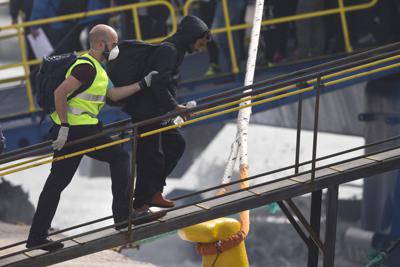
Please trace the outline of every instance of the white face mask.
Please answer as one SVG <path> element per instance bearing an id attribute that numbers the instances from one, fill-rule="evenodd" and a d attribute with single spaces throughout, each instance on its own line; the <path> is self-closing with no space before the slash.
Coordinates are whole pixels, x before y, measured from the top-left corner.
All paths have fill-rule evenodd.
<path id="1" fill-rule="evenodd" d="M 119 50 L 118 46 L 115 46 L 110 52 L 108 57 L 108 61 L 109 61 L 113 60 L 117 58 L 119 54 Z"/>

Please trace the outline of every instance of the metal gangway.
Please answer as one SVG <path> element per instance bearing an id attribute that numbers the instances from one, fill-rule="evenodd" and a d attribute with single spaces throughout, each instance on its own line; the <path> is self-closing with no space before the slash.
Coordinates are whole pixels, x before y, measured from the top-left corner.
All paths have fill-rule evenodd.
<path id="1" fill-rule="evenodd" d="M 46 266 L 104 250 L 153 237 L 191 225 L 265 205 L 276 201 L 309 249 L 308 266 L 318 266 L 319 254 L 323 255 L 324 266 L 334 266 L 337 209 L 338 205 L 338 189 L 340 184 L 396 169 L 400 162 L 400 147 L 393 146 L 388 149 L 375 151 L 364 155 L 323 165 L 323 161 L 328 160 L 367 148 L 371 148 L 398 140 L 400 136 L 354 148 L 317 159 L 318 129 L 320 97 L 321 90 L 330 90 L 337 84 L 391 70 L 400 67 L 400 43 L 395 43 L 309 68 L 280 76 L 243 87 L 230 90 L 197 100 L 199 105 L 191 109 L 195 117 L 182 123 L 139 134 L 140 127 L 167 119 L 173 118 L 181 114 L 175 112 L 137 123 L 132 123 L 128 120 L 114 123 L 106 126 L 104 131 L 100 134 L 71 142 L 66 145 L 73 145 L 101 135 L 115 135 L 124 131 L 124 135 L 116 135 L 114 142 L 53 159 L 50 150 L 50 141 L 6 153 L 0 156 L 0 176 L 5 176 L 9 174 L 89 152 L 98 149 L 130 142 L 132 147 L 132 173 L 135 173 L 135 159 L 138 139 L 177 127 L 181 127 L 236 111 L 249 106 L 255 106 L 289 97 L 298 97 L 298 115 L 295 163 L 290 166 L 252 176 L 246 179 L 254 181 L 258 178 L 287 171 L 294 172 L 269 182 L 256 183 L 248 188 L 230 192 L 220 196 L 215 196 L 165 210 L 165 216 L 157 220 L 138 225 L 136 220 L 127 220 L 128 227 L 117 231 L 114 224 L 56 240 L 64 243 L 65 248 L 52 252 L 40 251 L 41 246 L 25 249 L 25 241 L 0 247 L 0 266 Z M 302 121 L 301 117 L 303 96 L 314 91 L 315 107 L 312 160 L 304 162 L 299 161 Z M 291 199 L 312 192 L 310 223 L 305 217 Z M 327 189 L 326 225 L 324 242 L 320 233 L 322 197 L 322 189 Z M 54 232 L 48 236 L 52 236 L 110 219 L 110 216 Z M 183 200 L 228 186 L 224 184 L 175 198 L 175 200 Z M 134 174 L 130 182 L 131 201 L 133 197 Z M 245 105 L 237 105 L 248 100 L 254 101 Z M 308 170 L 300 172 L 300 166 Z M 242 93 L 249 88 L 253 91 Z M 131 209 L 129 218 L 133 218 Z M 237 181 L 229 184 L 235 184 L 242 181 Z"/>

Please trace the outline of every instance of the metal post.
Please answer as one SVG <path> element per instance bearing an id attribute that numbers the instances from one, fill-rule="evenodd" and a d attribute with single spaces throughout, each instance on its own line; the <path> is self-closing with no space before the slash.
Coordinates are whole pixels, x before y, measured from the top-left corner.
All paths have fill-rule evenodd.
<path id="1" fill-rule="evenodd" d="M 310 222 L 311 226 L 315 233 L 319 236 L 320 232 L 321 210 L 322 194 L 322 190 L 312 192 L 311 201 L 311 207 Z M 315 177 L 315 173 L 317 144 L 318 125 L 319 113 L 320 87 L 321 89 L 321 77 L 317 77 L 317 82 L 315 87 L 317 91 L 316 94 L 315 110 L 314 119 L 313 147 L 312 156 L 312 166 L 311 181 L 313 181 Z M 319 253 L 318 248 L 314 243 L 309 249 L 308 263 L 308 267 L 318 267 L 318 261 Z"/>
<path id="2" fill-rule="evenodd" d="M 298 97 L 298 110 L 297 129 L 296 146 L 295 165 L 295 174 L 298 174 L 299 172 L 299 157 L 300 149 L 301 135 L 302 117 L 302 108 L 303 94 L 299 94 Z"/>
<path id="3" fill-rule="evenodd" d="M 317 82 L 315 87 L 316 91 L 316 100 L 315 104 L 314 123 L 313 140 L 312 159 L 312 167 L 311 178 L 311 182 L 314 180 L 315 176 L 316 159 L 317 145 L 318 128 L 319 112 L 320 92 L 321 86 L 321 77 L 317 77 Z"/>
<path id="4" fill-rule="evenodd" d="M 32 88 L 30 78 L 30 73 L 28 61 L 27 57 L 27 49 L 24 32 L 24 29 L 21 29 L 21 27 L 18 27 L 17 30 L 18 34 L 18 38 L 20 46 L 20 50 L 22 62 L 22 64 L 24 72 L 24 77 L 26 84 L 26 89 L 28 100 L 28 106 L 29 104 L 28 111 L 33 113 L 36 109 L 33 100 L 32 92 Z"/>
<path id="5" fill-rule="evenodd" d="M 325 242 L 325 246 L 326 252 L 324 256 L 323 267 L 334 267 L 335 252 L 336 234 L 337 219 L 338 201 L 338 184 L 328 188 L 327 195 L 327 200 L 326 221 Z"/>
<path id="6" fill-rule="evenodd" d="M 132 229 L 133 205 L 133 200 L 135 184 L 136 170 L 136 160 L 137 156 L 136 155 L 137 151 L 138 137 L 138 127 L 133 128 L 133 140 L 131 143 L 132 147 L 131 164 L 131 177 L 129 185 L 129 190 L 130 188 L 129 195 L 129 207 L 128 224 L 128 228 L 129 238 L 131 235 L 130 233 Z"/>
<path id="7" fill-rule="evenodd" d="M 349 34 L 348 25 L 346 17 L 346 12 L 343 0 L 338 0 L 338 4 L 340 11 L 340 15 L 343 33 L 343 36 L 345 44 L 346 52 L 350 53 L 351 51 L 352 53 L 353 49 L 351 45 Z"/>
<path id="8" fill-rule="evenodd" d="M 232 35 L 232 31 L 230 21 L 228 5 L 227 0 L 222 0 L 222 4 L 225 22 L 225 24 L 227 35 L 229 48 L 231 59 L 232 69 L 232 73 L 237 74 L 239 71 L 234 44 Z"/>
<path id="9" fill-rule="evenodd" d="M 283 201 L 283 203 L 286 203 L 297 217 L 299 221 L 303 226 L 308 233 L 310 238 L 309 237 L 310 242 L 313 241 L 313 244 L 317 245 L 318 248 L 325 254 L 325 250 L 324 245 L 320 239 L 320 236 L 319 231 L 315 231 L 312 227 L 307 221 L 295 204 L 291 199 L 288 199 Z"/>
<path id="10" fill-rule="evenodd" d="M 139 18 L 137 8 L 136 6 L 132 8 L 132 13 L 134 26 L 136 38 L 138 40 L 142 40 L 142 36 L 141 31 Z"/>
<path id="11" fill-rule="evenodd" d="M 310 222 L 311 226 L 314 231 L 318 236 L 319 238 L 320 228 L 321 209 L 322 195 L 322 190 L 312 192 L 311 201 L 311 209 Z M 309 248 L 308 263 L 307 267 L 317 267 L 318 265 L 319 250 L 317 246 L 313 243 Z"/>
<path id="12" fill-rule="evenodd" d="M 297 222 L 296 220 L 290 212 L 283 201 L 279 201 L 277 202 L 282 211 L 286 216 L 291 224 L 302 239 L 309 248 L 312 243 L 310 239 L 303 230 Z"/>

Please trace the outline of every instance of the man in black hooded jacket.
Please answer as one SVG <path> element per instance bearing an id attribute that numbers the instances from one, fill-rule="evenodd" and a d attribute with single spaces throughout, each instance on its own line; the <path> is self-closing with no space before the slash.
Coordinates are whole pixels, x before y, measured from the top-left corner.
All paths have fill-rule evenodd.
<path id="1" fill-rule="evenodd" d="M 149 69 L 159 72 L 163 79 L 156 79 L 148 91 L 144 90 L 128 99 L 124 109 L 131 117 L 134 123 L 171 112 L 188 110 L 184 105 L 179 105 L 176 100 L 176 93 L 179 77 L 179 69 L 186 53 L 198 52 L 204 49 L 211 36 L 207 26 L 200 18 L 193 16 L 186 16 L 181 21 L 175 34 L 156 47 L 150 47 L 152 51 L 142 71 Z M 177 128 L 165 132 L 138 139 L 137 156 L 137 177 L 134 206 L 136 211 L 148 210 L 149 207 L 154 206 L 166 208 L 173 207 L 175 203 L 163 197 L 162 193 L 166 182 L 166 178 L 172 171 L 183 154 L 185 147 L 185 141 Z M 145 132 L 173 124 L 173 120 L 142 127 L 139 131 Z M 119 66 L 117 75 L 124 76 L 129 76 L 129 68 Z M 138 64 L 139 59 L 130 58 L 132 64 Z M 119 52 L 124 53 L 122 43 Z M 121 61 L 125 57 L 121 54 Z M 150 46 L 146 43 L 145 48 Z"/>

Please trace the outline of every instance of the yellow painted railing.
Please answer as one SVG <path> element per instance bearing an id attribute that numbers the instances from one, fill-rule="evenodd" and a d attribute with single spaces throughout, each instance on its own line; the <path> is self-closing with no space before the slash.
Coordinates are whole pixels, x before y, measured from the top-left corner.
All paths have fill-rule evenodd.
<path id="1" fill-rule="evenodd" d="M 346 16 L 346 13 L 371 8 L 377 4 L 379 0 L 371 0 L 367 3 L 349 6 L 345 6 L 343 0 L 338 0 L 338 8 L 329 9 L 301 14 L 265 20 L 262 23 L 263 26 L 272 25 L 319 17 L 331 15 L 340 15 L 343 34 L 345 44 L 346 52 L 352 52 L 353 50 L 351 45 L 350 38 Z M 230 24 L 228 3 L 227 0 L 222 0 L 225 23 L 225 27 L 212 29 L 212 34 L 227 33 L 229 49 L 231 57 L 232 71 L 234 74 L 238 71 L 234 44 L 232 38 L 232 32 L 235 31 L 247 29 L 252 27 L 252 25 L 247 23 L 243 24 L 233 25 Z M 186 0 L 183 10 L 184 15 L 188 14 L 193 3 L 201 0 Z"/>
<path id="2" fill-rule="evenodd" d="M 296 85 L 287 86 L 244 98 L 224 104 L 198 111 L 193 115 L 197 117 L 176 125 L 168 126 L 140 134 L 138 138 L 141 138 L 199 122 L 234 112 L 244 108 L 260 105 L 289 97 L 311 91 L 315 89 L 313 85 L 318 79 L 311 79 L 306 82 L 310 85 L 305 88 L 289 91 L 296 88 Z M 326 91 L 327 87 L 343 83 L 355 79 L 360 78 L 377 73 L 400 67 L 399 59 L 400 61 L 400 55 L 398 55 L 358 66 L 320 77 Z M 16 163 L 12 163 L 0 168 L 0 177 L 39 166 L 62 160 L 91 152 L 131 141 L 133 137 L 130 137 L 115 141 L 95 147 L 76 152 L 63 156 L 52 158 L 53 154 L 48 154 Z M 248 101 L 252 100 L 250 104 L 238 105 L 239 104 Z M 389 63 L 388 65 L 380 67 L 382 63 Z M 352 74 L 352 73 L 363 70 L 363 72 Z M 349 76 L 341 77 L 345 74 L 349 74 Z M 377 67 L 372 70 L 371 67 Z"/>
<path id="3" fill-rule="evenodd" d="M 168 8 L 170 12 L 172 24 L 172 31 L 166 36 L 151 39 L 145 41 L 152 42 L 159 42 L 172 35 L 177 29 L 177 21 L 175 9 L 169 1 L 161 0 L 156 0 L 154 1 L 146 2 L 114 7 L 91 11 L 50 18 L 24 22 L 22 23 L 5 26 L 0 26 L 0 31 L 11 30 L 16 30 L 20 47 L 22 62 L 10 64 L 1 65 L 0 70 L 4 70 L 22 66 L 24 71 L 24 75 L 19 77 L 25 79 L 29 106 L 27 111 L 32 112 L 36 110 L 33 100 L 32 93 L 32 89 L 29 77 L 29 66 L 39 64 L 42 60 L 27 60 L 26 44 L 23 31 L 27 27 L 36 26 L 45 24 L 89 17 L 92 16 L 107 14 L 124 11 L 131 10 L 134 18 L 137 39 L 141 39 L 140 27 L 137 9 L 155 6 L 164 6 Z M 17 78 L 8 78 L 6 79 L 0 79 L 0 84 L 13 81 Z"/>
<path id="4" fill-rule="evenodd" d="M 17 77 L 4 79 L 0 79 L 0 84 L 22 80 L 26 81 L 27 92 L 29 103 L 28 112 L 35 111 L 29 79 L 29 66 L 40 64 L 41 60 L 27 60 L 25 38 L 23 38 L 23 29 L 27 27 L 56 22 L 82 18 L 98 15 L 107 14 L 124 11 L 131 10 L 137 39 L 142 38 L 138 14 L 137 9 L 142 8 L 159 5 L 163 5 L 167 7 L 171 14 L 172 31 L 166 36 L 145 41 L 154 42 L 158 42 L 171 35 L 176 32 L 177 26 L 176 11 L 172 5 L 166 0 L 156 0 L 152 1 L 122 6 L 109 8 L 51 18 L 26 22 L 18 24 L 0 27 L 0 31 L 14 29 L 19 35 L 19 39 L 22 61 L 23 62 L 1 65 L 0 71 L 8 69 L 22 66 L 24 70 L 24 75 Z M 349 12 L 371 8 L 376 5 L 379 0 L 371 0 L 367 3 L 349 6 L 345 6 L 343 0 L 338 0 L 338 8 L 324 10 L 271 19 L 262 21 L 262 25 L 271 25 L 325 16 L 332 15 L 340 15 L 346 51 L 351 52 L 353 51 L 350 40 L 350 35 L 347 22 L 346 15 Z M 230 18 L 228 10 L 229 0 L 221 0 L 224 14 L 225 27 L 211 30 L 213 34 L 217 34 L 226 33 L 227 35 L 231 64 L 233 73 L 238 73 L 239 71 L 235 50 L 232 34 L 234 31 L 243 30 L 253 26 L 247 23 L 236 25 L 230 25 Z M 183 8 L 183 14 L 188 15 L 193 2 L 200 0 L 187 0 Z M 0 39 L 15 36 L 15 33 L 0 37 Z"/>

